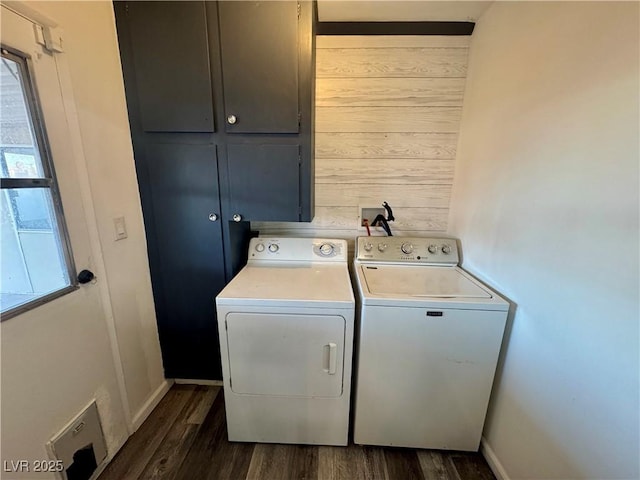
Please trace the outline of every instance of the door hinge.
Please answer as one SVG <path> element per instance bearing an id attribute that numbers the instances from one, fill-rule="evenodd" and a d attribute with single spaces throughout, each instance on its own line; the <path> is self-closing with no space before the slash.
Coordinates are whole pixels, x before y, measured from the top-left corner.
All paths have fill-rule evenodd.
<path id="1" fill-rule="evenodd" d="M 300 2 L 297 2 L 297 16 L 299 20 L 301 13 L 301 6 Z"/>
<path id="2" fill-rule="evenodd" d="M 34 28 L 36 43 L 42 45 L 42 46 L 46 46 L 46 44 L 44 34 L 44 29 L 42 25 L 38 25 L 36 24 L 35 23 Z"/>
<path id="3" fill-rule="evenodd" d="M 232 378 L 231 377 L 229 378 L 230 388 L 232 388 Z"/>
<path id="4" fill-rule="evenodd" d="M 301 126 L 302 114 L 301 112 L 298 112 L 298 124 L 299 128 Z"/>
<path id="5" fill-rule="evenodd" d="M 298 156 L 298 163 L 300 167 L 302 164 L 302 158 L 300 154 Z"/>

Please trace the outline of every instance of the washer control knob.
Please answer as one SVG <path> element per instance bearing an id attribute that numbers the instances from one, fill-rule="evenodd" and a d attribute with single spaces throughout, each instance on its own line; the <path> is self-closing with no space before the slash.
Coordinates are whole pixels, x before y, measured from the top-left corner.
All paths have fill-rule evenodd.
<path id="1" fill-rule="evenodd" d="M 408 254 L 407 255 L 412 253 L 414 248 L 412 244 L 407 242 L 406 242 L 401 245 L 401 250 L 404 254 Z"/>
<path id="2" fill-rule="evenodd" d="M 432 244 L 428 246 L 428 252 L 432 254 L 435 254 L 437 251 L 437 246 Z"/>
<path id="3" fill-rule="evenodd" d="M 269 244 L 268 248 L 270 252 L 274 253 L 278 251 L 279 249 L 279 245 L 275 244 Z"/>
<path id="4" fill-rule="evenodd" d="M 263 252 L 265 249 L 265 247 L 263 243 L 260 243 L 255 246 L 255 250 L 258 252 Z"/>
<path id="5" fill-rule="evenodd" d="M 379 243 L 378 245 L 378 249 L 380 252 L 384 252 L 387 248 L 387 244 L 385 243 Z"/>
<path id="6" fill-rule="evenodd" d="M 373 246 L 373 244 L 368 242 L 364 244 L 364 250 L 368 252 L 372 250 Z"/>
<path id="7" fill-rule="evenodd" d="M 451 252 L 451 247 L 448 245 L 444 244 L 443 246 L 442 244 L 441 251 L 445 254 L 450 254 Z"/>
<path id="8" fill-rule="evenodd" d="M 330 256 L 334 251 L 334 247 L 332 244 L 328 243 L 324 243 L 319 247 L 319 251 L 322 256 Z"/>

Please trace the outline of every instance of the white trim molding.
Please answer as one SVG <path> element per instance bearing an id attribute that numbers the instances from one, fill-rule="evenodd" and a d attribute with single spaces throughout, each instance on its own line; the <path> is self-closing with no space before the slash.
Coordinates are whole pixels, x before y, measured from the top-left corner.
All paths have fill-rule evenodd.
<path id="1" fill-rule="evenodd" d="M 219 380 L 209 380 L 187 379 L 174 379 L 175 383 L 178 384 L 204 385 L 209 386 L 218 386 L 223 387 L 223 381 Z"/>
<path id="2" fill-rule="evenodd" d="M 132 433 L 138 430 L 138 429 L 166 394 L 174 383 L 173 380 L 164 380 L 154 392 L 150 396 L 137 413 L 132 417 Z"/>
<path id="3" fill-rule="evenodd" d="M 481 440 L 480 452 L 484 457 L 492 471 L 498 480 L 510 480 L 509 476 L 485 437 L 483 436 Z"/>
<path id="4" fill-rule="evenodd" d="M 9 0 L 4 0 L 2 4 L 19 15 L 32 22 L 37 23 L 43 26 L 54 27 L 58 27 L 58 22 L 54 19 L 35 8 L 25 1 Z"/>

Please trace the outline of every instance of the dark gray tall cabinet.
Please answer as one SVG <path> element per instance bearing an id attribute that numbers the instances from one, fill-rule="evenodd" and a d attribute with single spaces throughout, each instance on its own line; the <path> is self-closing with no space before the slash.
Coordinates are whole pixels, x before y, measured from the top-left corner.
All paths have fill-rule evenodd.
<path id="1" fill-rule="evenodd" d="M 165 373 L 168 378 L 221 379 L 220 357 L 214 297 L 244 264 L 251 221 L 311 221 L 313 214 L 313 102 L 315 5 L 310 2 L 283 1 L 159 2 L 114 2 L 133 145 L 146 230 L 152 280 Z"/>

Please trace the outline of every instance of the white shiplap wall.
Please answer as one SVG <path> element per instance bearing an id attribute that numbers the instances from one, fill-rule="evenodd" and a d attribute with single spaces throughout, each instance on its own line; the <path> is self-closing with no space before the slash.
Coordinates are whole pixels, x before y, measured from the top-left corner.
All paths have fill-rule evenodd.
<path id="1" fill-rule="evenodd" d="M 253 222 L 252 227 L 264 235 L 319 236 L 351 239 L 365 232 L 360 226 L 360 207 L 379 207 L 385 200 L 392 206 L 396 220 L 391 225 L 392 231 L 400 235 L 421 235 L 446 232 L 454 164 L 466 73 L 469 36 L 319 36 L 316 48 L 316 148 L 315 152 L 316 204 L 315 217 L 312 223 Z"/>

